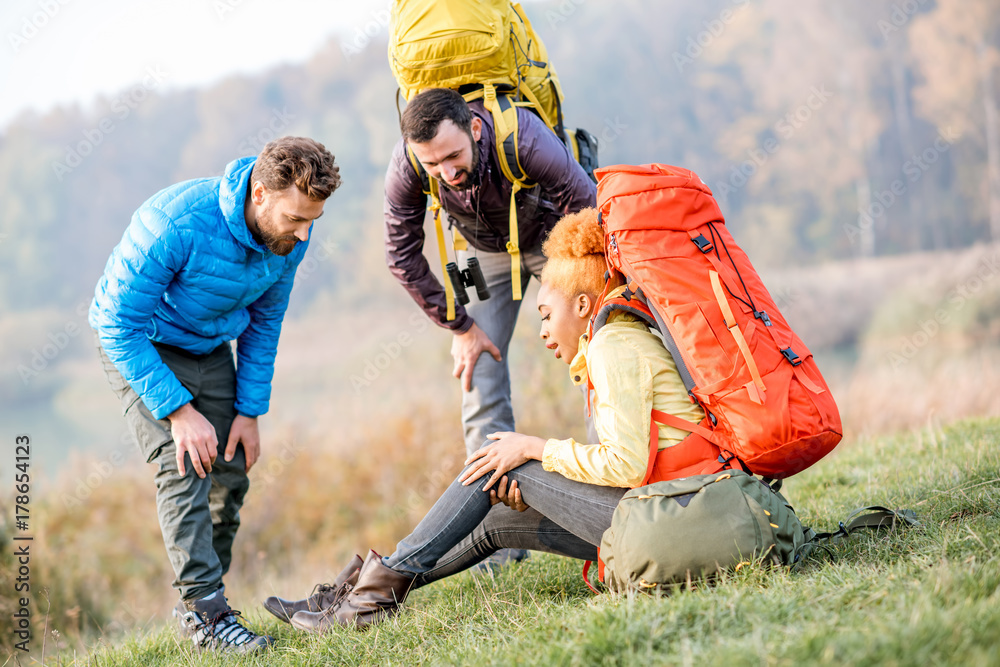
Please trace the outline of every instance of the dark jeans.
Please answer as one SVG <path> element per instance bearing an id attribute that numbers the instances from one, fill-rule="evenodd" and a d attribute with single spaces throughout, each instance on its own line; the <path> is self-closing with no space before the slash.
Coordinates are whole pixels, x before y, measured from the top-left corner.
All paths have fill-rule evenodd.
<path id="1" fill-rule="evenodd" d="M 98 348 L 109 383 L 121 400 L 126 422 L 145 460 L 158 466 L 155 475 L 157 512 L 167 554 L 175 573 L 173 585 L 185 601 L 200 598 L 220 588 L 223 575 L 229 570 L 233 542 L 240 524 L 239 515 L 249 484 L 245 469 L 245 454 L 241 445 L 230 463 L 223 458 L 231 425 L 235 417 L 236 377 L 231 347 L 227 344 L 199 358 L 175 349 L 157 346 L 160 357 L 193 396 L 192 405 L 214 426 L 218 440 L 218 456 L 210 473 L 203 479 L 198 477 L 188 454 L 185 459 L 186 474 L 181 478 L 176 462 L 176 450 L 168 419 L 157 420 L 136 393 L 121 376 L 102 348 Z"/>
<path id="2" fill-rule="evenodd" d="M 413 586 L 418 587 L 467 569 L 501 548 L 520 548 L 544 551 L 580 559 L 594 560 L 604 531 L 611 525 L 613 512 L 628 489 L 592 485 L 570 480 L 557 473 L 544 471 L 540 462 L 531 461 L 507 473 L 508 481 L 517 481 L 524 502 L 532 508 L 521 514 L 502 505 L 490 507 L 489 494 L 482 491 L 487 475 L 466 487 L 456 479 L 409 536 L 400 541 L 394 553 L 383 562 L 393 570 L 417 576 Z"/>

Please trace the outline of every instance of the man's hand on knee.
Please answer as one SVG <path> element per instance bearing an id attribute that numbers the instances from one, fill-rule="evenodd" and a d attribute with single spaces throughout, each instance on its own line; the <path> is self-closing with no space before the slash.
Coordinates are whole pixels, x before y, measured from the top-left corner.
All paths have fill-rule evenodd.
<path id="1" fill-rule="evenodd" d="M 231 426 L 224 457 L 227 462 L 232 460 L 236 452 L 237 445 L 242 442 L 245 454 L 245 469 L 247 473 L 258 459 L 260 450 L 260 443 L 257 419 L 241 415 L 237 415 Z"/>
<path id="2" fill-rule="evenodd" d="M 184 458 L 185 453 L 190 455 L 193 468 L 200 478 L 205 478 L 217 456 L 218 441 L 215 429 L 209 421 L 188 402 L 166 417 L 171 422 L 171 432 L 176 448 L 176 458 L 179 474 L 182 478 L 186 473 Z"/>
<path id="3" fill-rule="evenodd" d="M 497 362 L 501 362 L 502 358 L 499 350 L 483 330 L 473 323 L 470 329 L 462 333 L 456 333 L 453 338 L 451 353 L 454 361 L 453 376 L 457 378 L 461 377 L 464 391 L 467 392 L 471 391 L 472 374 L 479 357 L 484 352 L 490 353 Z"/>

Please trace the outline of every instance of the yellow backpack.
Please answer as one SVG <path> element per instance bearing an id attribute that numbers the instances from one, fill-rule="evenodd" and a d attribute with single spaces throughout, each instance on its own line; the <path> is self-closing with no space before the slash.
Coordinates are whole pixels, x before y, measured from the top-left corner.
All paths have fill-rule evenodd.
<path id="1" fill-rule="evenodd" d="M 506 248 L 512 258 L 513 300 L 521 300 L 520 261 L 515 196 L 520 190 L 537 186 L 521 169 L 517 147 L 518 126 L 517 106 L 529 107 L 572 151 L 574 156 L 592 178 L 597 162 L 597 140 L 585 130 L 565 131 L 561 107 L 563 96 L 556 71 L 549 61 L 545 47 L 519 4 L 504 0 L 395 0 L 392 9 L 388 58 L 401 94 L 407 100 L 427 88 L 450 88 L 458 90 L 468 102 L 481 98 L 494 121 L 498 160 L 501 170 L 512 186 L 510 209 L 510 239 Z M 441 206 L 435 179 L 429 178 L 412 152 L 407 149 L 409 159 L 431 201 L 429 206 L 434 216 L 443 269 L 448 260 L 440 216 Z M 444 279 L 448 320 L 455 319 L 454 290 L 448 279 Z M 462 251 L 468 246 L 455 230 L 454 247 Z"/>

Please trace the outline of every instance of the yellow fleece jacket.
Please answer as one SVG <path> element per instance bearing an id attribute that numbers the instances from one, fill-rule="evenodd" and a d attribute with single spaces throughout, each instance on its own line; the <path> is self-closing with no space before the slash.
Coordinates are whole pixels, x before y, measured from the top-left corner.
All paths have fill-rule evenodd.
<path id="1" fill-rule="evenodd" d="M 586 384 L 588 374 L 594 386 L 592 409 L 600 444 L 581 444 L 571 438 L 563 440 L 551 439 L 546 442 L 542 462 L 544 470 L 557 472 L 570 479 L 597 485 L 620 487 L 633 487 L 639 484 L 645 475 L 648 458 L 652 408 L 698 423 L 705 416 L 702 408 L 690 400 L 672 359 L 662 342 L 640 319 L 626 312 L 615 312 L 589 343 L 585 335 L 581 337 L 579 350 L 570 367 L 570 375 L 575 385 Z M 659 425 L 659 449 L 663 450 L 680 442 L 688 433 L 675 428 Z"/>

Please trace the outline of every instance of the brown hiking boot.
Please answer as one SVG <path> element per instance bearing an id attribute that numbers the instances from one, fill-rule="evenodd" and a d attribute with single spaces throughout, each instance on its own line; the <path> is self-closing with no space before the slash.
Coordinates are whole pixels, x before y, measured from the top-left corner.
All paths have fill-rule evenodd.
<path id="1" fill-rule="evenodd" d="M 263 604 L 266 609 L 282 621 L 288 623 L 293 615 L 299 611 L 314 612 L 320 612 L 332 606 L 344 593 L 343 588 L 345 584 L 355 585 L 363 561 L 359 555 L 355 555 L 351 561 L 335 579 L 332 584 L 318 584 L 314 587 L 312 595 L 303 600 L 289 601 L 279 597 L 273 596 L 266 599 Z"/>
<path id="2" fill-rule="evenodd" d="M 337 625 L 362 629 L 384 620 L 395 613 L 406 597 L 413 583 L 413 578 L 386 567 L 377 553 L 370 551 L 359 574 L 357 582 L 353 587 L 344 586 L 347 593 L 330 608 L 318 613 L 302 611 L 295 614 L 291 622 L 294 627 L 312 633 L 322 633 Z"/>

